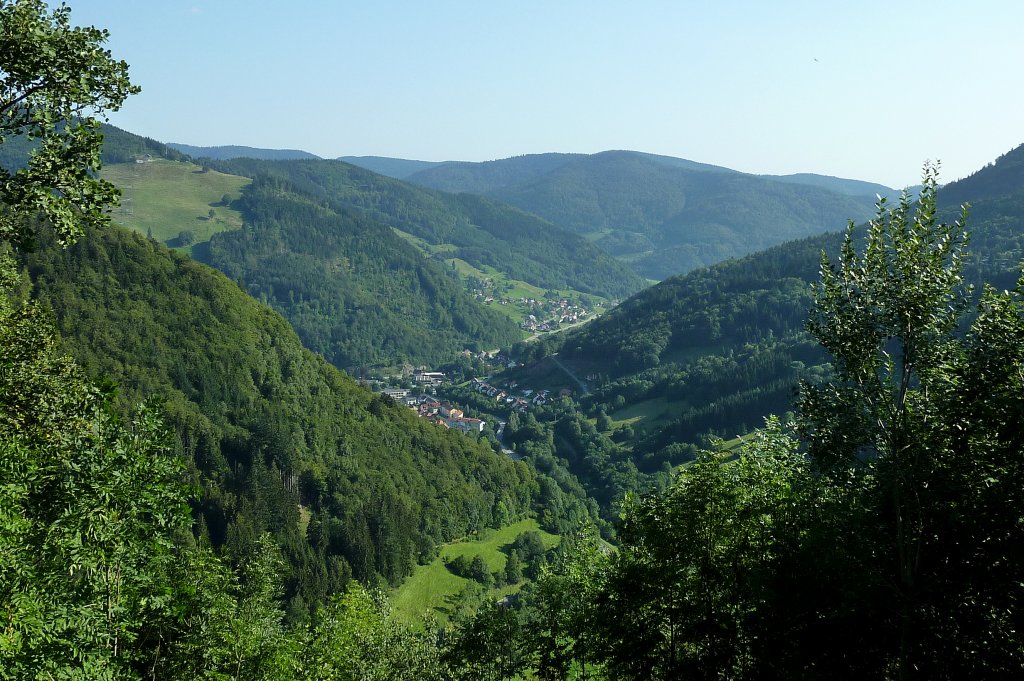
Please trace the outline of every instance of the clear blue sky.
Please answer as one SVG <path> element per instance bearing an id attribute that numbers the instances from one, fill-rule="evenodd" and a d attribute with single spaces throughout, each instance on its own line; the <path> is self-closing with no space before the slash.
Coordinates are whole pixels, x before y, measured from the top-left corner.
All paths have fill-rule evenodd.
<path id="1" fill-rule="evenodd" d="M 325 157 L 375 155 L 432 160 L 483 160 L 550 151 L 590 153 L 608 149 L 631 149 L 671 155 L 757 173 L 813 172 L 874 181 L 897 187 L 915 183 L 925 159 L 941 159 L 943 182 L 965 176 L 1024 141 L 1024 4 L 1018 0 L 931 2 L 648 1 L 340 0 L 69 0 L 74 22 L 109 28 L 111 51 L 131 64 L 133 78 L 144 90 L 111 119 L 114 124 L 165 142 L 303 149 Z"/>

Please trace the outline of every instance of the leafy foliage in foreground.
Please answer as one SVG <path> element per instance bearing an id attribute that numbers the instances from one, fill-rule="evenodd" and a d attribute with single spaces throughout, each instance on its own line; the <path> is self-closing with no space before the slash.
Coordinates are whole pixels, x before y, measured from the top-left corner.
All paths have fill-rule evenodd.
<path id="1" fill-rule="evenodd" d="M 14 309 L 3 296 L 0 301 L 0 484 L 0 605 L 5 622 L 0 639 L 0 677 L 13 679 L 59 672 L 70 659 L 77 658 L 85 675 L 97 675 L 106 665 L 130 665 L 148 629 L 169 616 L 160 604 L 171 597 L 172 548 L 175 535 L 189 529 L 186 491 L 180 480 L 184 467 L 173 455 L 164 430 L 151 410 L 139 412 L 130 422 L 122 422 L 104 395 L 85 381 L 79 368 L 56 353 L 56 339 L 45 326 L 38 305 Z"/>
<path id="2" fill-rule="evenodd" d="M 985 290 L 965 333 L 956 333 L 962 311 L 964 238 L 961 222 L 937 223 L 934 174 L 927 173 L 916 211 L 905 201 L 871 221 L 863 250 L 855 249 L 851 234 L 836 265 L 824 258 L 809 329 L 832 355 L 836 374 L 814 385 L 804 384 L 796 432 L 773 419 L 729 463 L 708 451 L 682 469 L 668 491 L 629 501 L 620 527 L 621 551 L 601 559 L 589 548 L 538 584 L 537 593 L 571 583 L 576 599 L 542 598 L 523 614 L 533 622 L 563 622 L 562 640 L 531 637 L 537 626 L 523 626 L 509 647 L 540 672 L 548 660 L 562 660 L 560 670 L 598 666 L 606 679 L 726 678 L 731 679 L 855 678 L 912 679 L 1017 678 L 1024 667 L 1023 612 L 1020 588 L 1024 527 L 1019 516 L 1024 486 L 1024 442 L 1018 425 L 1024 413 L 1024 281 L 1012 292 Z M 503 650 L 491 649 L 492 665 L 508 658 Z"/>
<path id="3" fill-rule="evenodd" d="M 51 12 L 42 0 L 20 0 L 0 5 L 0 147 L 11 142 L 28 157 L 12 164 L 5 154 L 0 170 L 0 239 L 16 245 L 31 243 L 31 222 L 39 213 L 46 216 L 63 242 L 71 242 L 81 231 L 81 225 L 103 223 L 102 209 L 119 195 L 113 185 L 95 177 L 101 163 L 99 123 L 91 117 L 118 110 L 126 97 L 140 90 L 129 82 L 126 62 L 114 60 L 102 46 L 109 34 L 94 27 L 75 27 L 70 24 L 70 8 L 64 5 Z"/>

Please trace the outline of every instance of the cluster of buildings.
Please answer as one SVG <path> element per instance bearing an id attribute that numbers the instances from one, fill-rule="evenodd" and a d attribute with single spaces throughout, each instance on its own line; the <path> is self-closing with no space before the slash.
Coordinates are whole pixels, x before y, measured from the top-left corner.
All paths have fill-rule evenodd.
<path id="1" fill-rule="evenodd" d="M 514 305 L 529 312 L 520 325 L 522 329 L 533 332 L 554 330 L 564 324 L 574 324 L 585 320 L 590 312 L 578 303 L 567 299 L 551 300 L 522 297 L 515 299 L 504 297 L 495 297 L 491 289 L 492 281 L 488 280 L 482 283 L 482 288 L 470 288 L 476 299 L 486 304 Z"/>
<path id="2" fill-rule="evenodd" d="M 548 331 L 553 330 L 564 324 L 574 324 L 585 320 L 590 312 L 578 304 L 565 299 L 554 301 L 538 301 L 534 299 L 520 299 L 523 303 L 529 305 L 542 316 L 542 320 L 535 314 L 528 314 L 521 324 L 521 328 L 530 331 Z"/>
<path id="3" fill-rule="evenodd" d="M 524 413 L 532 406 L 540 406 L 545 404 L 551 399 L 549 390 L 541 390 L 536 392 L 530 389 L 516 390 L 518 385 L 514 380 L 505 388 L 496 387 L 480 379 L 473 378 L 472 383 L 473 390 L 492 398 L 497 402 L 507 404 L 512 410 Z M 563 391 L 559 394 L 566 393 L 571 394 L 571 391 Z"/>
<path id="4" fill-rule="evenodd" d="M 409 405 L 421 418 L 425 418 L 433 423 L 440 426 L 458 430 L 468 433 L 478 433 L 482 432 L 486 422 L 480 419 L 465 416 L 462 410 L 455 407 L 447 402 L 439 402 L 435 399 L 427 397 L 422 399 L 416 404 Z"/>
<path id="5" fill-rule="evenodd" d="M 385 388 L 381 393 L 408 407 L 419 416 L 439 426 L 474 434 L 482 432 L 486 423 L 481 419 L 466 417 L 463 411 L 446 402 L 441 402 L 429 395 L 410 395 L 408 390 L 397 388 Z"/>
<path id="6" fill-rule="evenodd" d="M 414 383 L 432 386 L 436 387 L 447 381 L 447 376 L 442 372 L 427 371 L 423 369 L 415 369 L 412 375 L 412 379 Z"/>
<path id="7" fill-rule="evenodd" d="M 413 382 L 420 388 L 435 387 L 439 386 L 447 381 L 446 375 L 442 372 L 427 371 L 426 369 L 416 369 L 410 373 L 403 370 L 403 377 L 407 378 L 411 377 Z M 386 387 L 380 390 L 381 394 L 387 396 L 400 403 L 410 400 L 417 400 L 418 398 L 409 396 L 413 391 L 407 388 L 397 387 Z M 433 392 L 426 389 L 424 392 Z"/>

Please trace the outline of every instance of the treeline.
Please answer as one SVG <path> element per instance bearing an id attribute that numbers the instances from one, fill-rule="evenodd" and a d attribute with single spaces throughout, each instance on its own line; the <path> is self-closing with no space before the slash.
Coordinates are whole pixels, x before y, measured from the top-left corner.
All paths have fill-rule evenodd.
<path id="1" fill-rule="evenodd" d="M 155 140 L 130 133 L 109 124 L 103 124 L 99 127 L 103 137 L 101 157 L 103 163 L 129 163 L 146 156 L 179 161 L 187 160 L 186 156 Z M 12 171 L 24 166 L 32 150 L 38 146 L 38 142 L 29 139 L 23 135 L 5 137 L 0 149 L 0 168 Z"/>
<path id="2" fill-rule="evenodd" d="M 185 161 L 189 158 L 184 154 L 162 143 L 150 138 L 137 135 L 108 124 L 103 124 L 101 130 L 103 137 L 103 143 L 101 157 L 104 164 L 125 163 L 131 163 L 146 157 L 161 158 L 176 161 Z"/>

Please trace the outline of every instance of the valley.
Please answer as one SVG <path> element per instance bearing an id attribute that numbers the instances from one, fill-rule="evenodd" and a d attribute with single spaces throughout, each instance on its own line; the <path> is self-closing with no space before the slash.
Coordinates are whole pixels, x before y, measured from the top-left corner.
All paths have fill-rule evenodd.
<path id="1" fill-rule="evenodd" d="M 694 54 L 630 63 L 655 27 L 630 25 L 645 7 L 619 8 L 615 22 L 598 6 L 551 35 L 561 8 L 517 24 L 515 13 L 478 6 L 482 34 L 440 7 L 381 15 L 379 7 L 319 7 L 317 23 L 282 5 L 272 24 L 258 7 L 225 33 L 223 8 L 208 4 L 185 11 L 125 3 L 110 17 L 135 23 L 129 54 L 143 56 L 166 34 L 175 38 L 173 77 L 148 65 L 145 92 L 177 82 L 175 96 L 147 99 L 104 28 L 76 26 L 69 5 L 0 0 L 0 521 L 0 679 L 225 679 L 261 681 L 360 679 L 888 679 L 1017 678 L 1024 667 L 1024 521 L 1024 145 L 1014 147 L 962 179 L 942 185 L 939 162 L 925 162 L 919 184 L 900 193 L 880 183 L 814 173 L 762 174 L 646 151 L 546 152 L 549 139 L 592 151 L 651 129 L 666 150 L 723 145 L 722 159 L 779 158 L 777 168 L 806 168 L 805 158 L 873 155 L 871 168 L 885 168 L 896 143 L 849 144 L 848 102 L 828 102 L 841 44 L 820 58 L 790 53 L 780 81 L 777 37 L 810 49 L 773 21 L 795 17 L 774 7 L 756 35 L 697 7 L 687 36 Z M 483 161 L 424 161 L 364 153 L 364 139 L 423 158 L 462 137 L 501 141 Z M 173 137 L 207 142 L 168 144 L 110 124 L 188 103 Z M 888 90 L 885 127 L 898 129 L 901 97 L 918 94 L 905 82 Z M 675 88 L 639 86 L 664 63 L 690 100 L 668 100 Z M 222 108 L 256 74 L 260 106 Z M 602 103 L 568 116 L 559 103 L 599 88 Z M 769 91 L 787 97 L 785 125 L 769 124 Z M 726 52 L 755 54 L 757 63 L 721 70 Z M 706 97 L 702 77 L 747 91 Z M 574 52 L 532 63 L 534 42 L 555 54 L 568 41 Z M 196 87 L 217 63 L 216 97 Z M 725 136 L 693 116 L 710 107 Z M 540 133 L 563 117 L 572 124 L 553 138 Z M 250 145 L 217 144 L 225 129 Z M 917 38 L 888 17 L 903 45 Z M 662 108 L 678 119 L 657 133 Z M 858 74 L 877 50 L 857 52 Z M 508 107 L 506 89 L 531 107 Z M 319 85 L 298 89 L 313 70 Z M 959 72 L 943 68 L 949 90 Z M 817 117 L 831 126 L 815 138 Z"/>
<path id="2" fill-rule="evenodd" d="M 149 153 L 137 163 L 110 164 L 103 176 L 124 185 L 125 201 L 111 216 L 137 233 L 133 237 L 116 229 L 87 234 L 82 244 L 62 254 L 45 237 L 42 251 L 22 262 L 54 313 L 64 342 L 90 370 L 119 382 L 130 396 L 160 394 L 185 451 L 202 462 L 204 530 L 215 544 L 249 551 L 240 523 L 259 524 L 293 547 L 286 556 L 299 571 L 312 562 L 335 565 L 327 576 L 298 572 L 288 591 L 296 617 L 350 577 L 387 583 L 396 617 L 413 631 L 470 626 L 497 600 L 538 616 L 547 605 L 537 597 L 584 549 L 578 528 L 585 527 L 604 552 L 631 540 L 620 535 L 623 498 L 663 493 L 713 455 L 739 470 L 752 448 L 759 447 L 767 413 L 793 418 L 797 385 L 824 385 L 835 371 L 804 329 L 818 252 L 837 252 L 838 233 L 810 237 L 665 280 L 624 299 L 570 287 L 541 286 L 512 276 L 522 264 L 500 269 L 479 253 L 471 263 L 457 230 L 443 238 L 380 211 L 354 194 L 335 204 L 324 187 L 353 172 L 328 163 L 325 179 L 270 165 L 255 173 L 249 162 L 235 162 L 239 175 Z M 284 351 L 280 370 L 263 358 L 284 331 L 254 331 L 243 320 L 267 316 L 256 309 L 229 312 L 224 292 L 202 297 L 212 309 L 172 301 L 177 271 L 194 280 L 189 289 L 225 287 L 198 263 L 207 261 L 288 316 L 303 344 L 386 395 L 384 402 L 354 384 L 294 346 Z M 1018 195 L 1011 191 L 977 201 L 973 257 L 964 262 L 967 279 L 1010 285 L 1019 253 Z M 351 300 L 370 313 L 394 309 L 419 352 L 433 342 L 435 355 L 407 352 L 368 331 L 381 322 L 344 322 L 348 335 L 364 324 L 377 354 L 341 354 L 316 340 L 318 325 L 332 318 L 327 300 Z M 412 322 L 409 293 L 441 291 L 445 299 L 483 316 L 460 338 Z M 479 466 L 430 459 L 453 448 L 487 463 L 505 494 L 473 492 L 496 486 L 478 477 L 459 483 L 480 504 L 461 522 L 450 516 L 454 487 L 423 489 Z M 373 451 L 376 443 L 420 452 L 405 464 L 416 482 L 397 490 L 382 482 L 392 473 L 331 455 L 333 438 L 342 452 Z M 938 193 L 944 216 L 954 209 L 944 192 L 955 198 L 1016 171 L 1020 149 L 987 170 Z M 233 394 L 238 380 L 219 373 L 238 363 L 223 353 L 230 347 L 250 347 L 251 373 L 263 398 Z M 333 435 L 333 409 L 351 413 L 354 406 L 382 422 L 357 446 L 358 417 Z M 116 299 L 149 306 L 151 320 L 126 326 L 121 302 L 98 307 L 87 301 Z M 233 497 L 276 507 L 279 519 L 233 510 Z M 89 273 L 103 266 L 119 274 L 117 288 L 96 284 Z M 353 545 L 363 523 L 381 538 Z M 552 270 L 538 281 L 570 281 L 573 274 Z M 368 503 L 382 510 L 353 518 L 348 510 Z M 187 328 L 202 329 L 207 339 L 184 342 Z M 238 469 L 248 450 L 264 452 Z M 200 316 L 170 320 L 189 307 Z M 230 318 L 237 331 L 213 331 Z M 426 514 L 418 522 L 408 513 L 418 506 Z M 423 383 L 416 375 L 453 378 Z M 339 484 L 355 497 L 339 501 Z M 536 546 L 523 556 L 524 535 Z M 520 240 L 521 257 L 534 257 Z M 296 421 L 297 404 L 309 415 Z M 299 513 L 283 512 L 290 499 Z"/>

